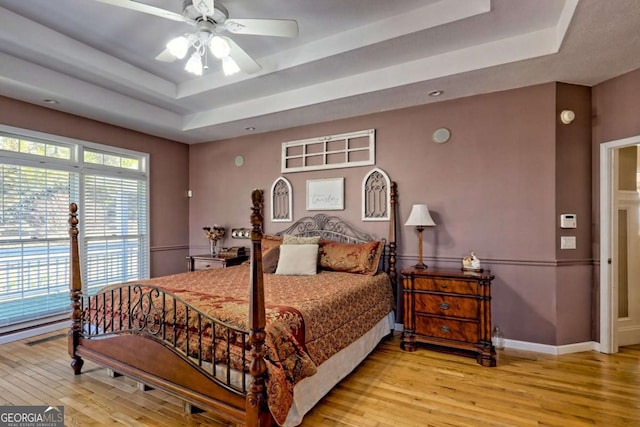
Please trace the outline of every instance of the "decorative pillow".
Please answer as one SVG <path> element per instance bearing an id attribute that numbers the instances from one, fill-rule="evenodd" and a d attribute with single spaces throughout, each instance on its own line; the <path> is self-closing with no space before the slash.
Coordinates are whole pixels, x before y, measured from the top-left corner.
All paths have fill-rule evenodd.
<path id="1" fill-rule="evenodd" d="M 384 249 L 384 242 L 375 241 L 361 244 L 344 243 L 329 241 L 322 241 L 320 245 L 320 268 L 327 270 L 339 271 L 353 273 L 372 275 L 376 274 L 382 253 Z"/>
<path id="2" fill-rule="evenodd" d="M 264 273 L 271 274 L 275 273 L 279 258 L 280 254 L 280 245 L 272 248 L 264 254 L 262 258 L 263 270 Z"/>
<path id="3" fill-rule="evenodd" d="M 319 236 L 311 237 L 306 237 L 286 234 L 283 237 L 283 245 L 290 245 L 313 244 L 319 244 L 320 238 Z"/>
<path id="4" fill-rule="evenodd" d="M 282 236 L 277 236 L 269 234 L 263 234 L 261 241 L 262 253 L 264 259 L 265 254 L 275 247 L 281 246 L 283 240 Z"/>
<path id="5" fill-rule="evenodd" d="M 300 245 L 280 245 L 280 255 L 275 274 L 280 275 L 317 275 L 318 251 L 319 244 L 302 244 Z"/>

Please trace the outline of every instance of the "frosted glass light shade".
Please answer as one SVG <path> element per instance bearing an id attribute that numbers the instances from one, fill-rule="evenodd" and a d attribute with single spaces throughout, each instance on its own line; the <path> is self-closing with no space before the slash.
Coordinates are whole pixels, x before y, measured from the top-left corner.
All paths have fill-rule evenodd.
<path id="1" fill-rule="evenodd" d="M 223 71 L 226 77 L 227 76 L 228 76 L 236 73 L 240 71 L 240 69 L 236 62 L 229 56 L 222 58 Z"/>
<path id="2" fill-rule="evenodd" d="M 218 36 L 213 36 L 209 42 L 209 46 L 210 50 L 215 57 L 221 59 L 229 56 L 230 52 L 230 46 L 226 39 L 222 37 Z"/>
<path id="3" fill-rule="evenodd" d="M 436 225 L 430 215 L 428 208 L 426 204 L 416 204 L 412 206 L 412 209 L 408 219 L 405 224 L 405 226 L 434 226 Z"/>
<path id="4" fill-rule="evenodd" d="M 202 62 L 200 55 L 195 51 L 191 56 L 187 62 L 185 66 L 185 70 L 196 75 L 201 76 L 203 72 Z"/>
<path id="5" fill-rule="evenodd" d="M 166 46 L 170 53 L 179 59 L 183 59 L 185 57 L 189 47 L 189 41 L 183 36 L 179 36 L 169 41 Z"/>

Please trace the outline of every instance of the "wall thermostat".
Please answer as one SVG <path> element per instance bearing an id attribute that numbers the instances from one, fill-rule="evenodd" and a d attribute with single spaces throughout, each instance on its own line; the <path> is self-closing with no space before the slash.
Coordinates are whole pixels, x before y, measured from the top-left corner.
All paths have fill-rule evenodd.
<path id="1" fill-rule="evenodd" d="M 577 218 L 576 214 L 562 214 L 560 217 L 561 220 L 560 225 L 561 228 L 577 228 Z"/>

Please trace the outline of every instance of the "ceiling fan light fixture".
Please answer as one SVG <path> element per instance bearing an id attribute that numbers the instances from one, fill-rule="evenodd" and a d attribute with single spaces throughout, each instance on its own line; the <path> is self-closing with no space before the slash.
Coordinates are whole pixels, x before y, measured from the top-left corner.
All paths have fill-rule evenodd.
<path id="1" fill-rule="evenodd" d="M 202 62 L 200 54 L 196 50 L 191 56 L 187 62 L 185 66 L 185 70 L 193 74 L 200 76 L 203 74 L 203 69 Z"/>
<path id="2" fill-rule="evenodd" d="M 226 77 L 234 74 L 240 71 L 240 69 L 236 62 L 229 56 L 222 58 L 222 61 L 223 71 Z"/>
<path id="3" fill-rule="evenodd" d="M 212 53 L 215 57 L 220 59 L 228 57 L 231 49 L 229 43 L 225 38 L 218 36 L 213 36 L 209 42 L 209 47 Z"/>
<path id="4" fill-rule="evenodd" d="M 183 36 L 179 36 L 169 41 L 166 46 L 170 53 L 179 59 L 183 59 L 185 57 L 190 45 L 190 44 L 187 38 Z"/>

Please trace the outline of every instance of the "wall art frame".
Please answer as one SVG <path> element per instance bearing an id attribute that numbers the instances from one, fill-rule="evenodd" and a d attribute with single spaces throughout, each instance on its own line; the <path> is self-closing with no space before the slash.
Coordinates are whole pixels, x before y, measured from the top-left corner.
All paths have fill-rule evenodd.
<path id="1" fill-rule="evenodd" d="M 362 221 L 390 221 L 390 216 L 391 206 L 390 202 L 391 196 L 390 192 L 391 188 L 391 180 L 385 171 L 379 168 L 374 168 L 367 173 L 363 179 L 362 186 Z"/>
<path id="2" fill-rule="evenodd" d="M 292 222 L 292 212 L 293 208 L 292 199 L 293 191 L 291 183 L 284 177 L 278 177 L 273 183 L 271 187 L 271 222 Z"/>
<path id="3" fill-rule="evenodd" d="M 307 194 L 306 207 L 308 211 L 319 210 L 344 210 L 344 177 L 338 178 L 316 179 L 306 181 L 307 189 Z"/>

